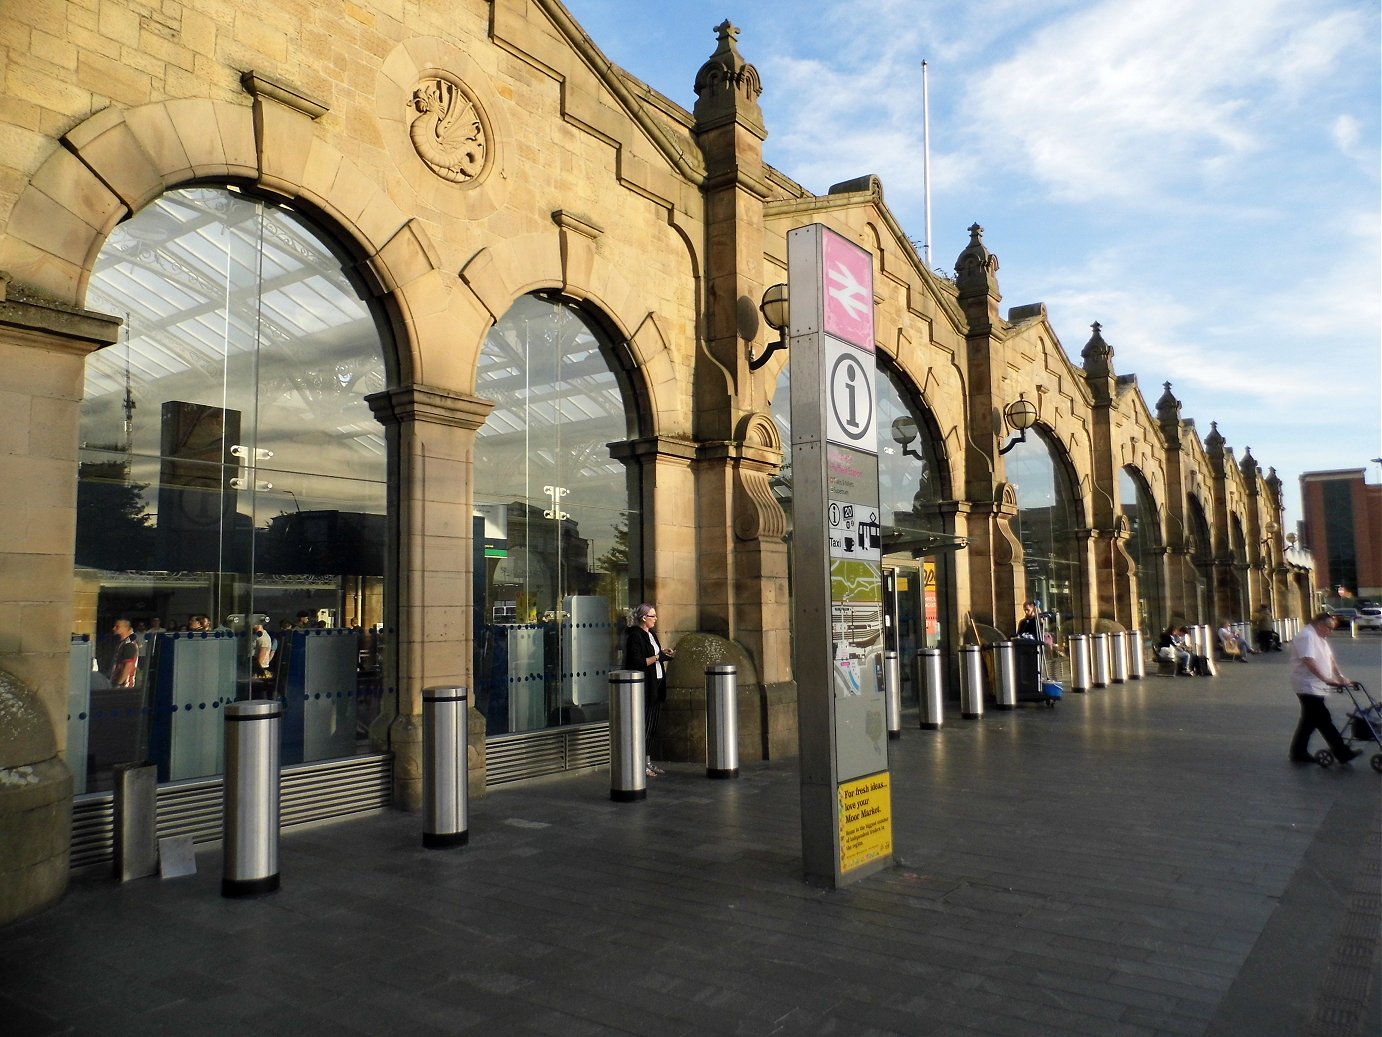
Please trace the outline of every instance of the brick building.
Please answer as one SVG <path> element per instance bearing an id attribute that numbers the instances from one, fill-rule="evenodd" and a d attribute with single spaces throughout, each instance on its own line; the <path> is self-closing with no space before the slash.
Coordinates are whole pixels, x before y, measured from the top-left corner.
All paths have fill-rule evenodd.
<path id="1" fill-rule="evenodd" d="M 1306 472 L 1300 477 L 1303 513 L 1303 544 L 1312 551 L 1315 562 L 1315 586 L 1321 600 L 1334 605 L 1350 605 L 1358 599 L 1382 600 L 1382 485 L 1367 485 L 1365 469 Z"/>

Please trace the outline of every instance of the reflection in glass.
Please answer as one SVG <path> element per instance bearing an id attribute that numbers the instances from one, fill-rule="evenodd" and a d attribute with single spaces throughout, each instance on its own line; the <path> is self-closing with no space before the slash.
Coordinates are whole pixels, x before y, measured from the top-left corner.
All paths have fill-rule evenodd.
<path id="1" fill-rule="evenodd" d="M 79 790 L 108 788 L 112 765 L 150 755 L 164 780 L 198 777 L 219 771 L 220 708 L 239 697 L 278 697 L 287 703 L 283 762 L 355 753 L 381 696 L 385 497 L 384 439 L 364 397 L 386 387 L 380 325 L 322 235 L 291 211 L 221 188 L 194 188 L 170 192 L 113 231 L 96 262 L 86 304 L 125 318 L 124 338 L 87 359 L 79 458 L 72 700 L 79 774 Z M 131 620 L 140 651 L 135 689 L 110 688 L 106 676 L 117 647 L 110 630 L 118 617 Z M 271 647 L 257 654 L 258 625 Z"/>
<path id="2" fill-rule="evenodd" d="M 475 659 L 476 705 L 486 716 L 489 735 L 606 719 L 608 674 L 616 658 L 628 597 L 631 531 L 637 531 L 638 513 L 629 509 L 628 477 L 622 464 L 612 458 L 609 445 L 626 439 L 628 424 L 609 339 L 575 307 L 560 299 L 534 294 L 520 299 L 488 335 L 477 373 L 477 393 L 495 404 L 475 444 Z"/>
<path id="3" fill-rule="evenodd" d="M 1165 615 L 1164 595 L 1161 588 L 1161 574 L 1160 526 L 1156 505 L 1142 477 L 1135 469 L 1125 468 L 1120 471 L 1119 482 L 1120 511 L 1128 523 L 1130 534 L 1126 547 L 1134 563 L 1137 582 L 1136 625 L 1147 634 L 1160 633 L 1169 621 Z"/>
<path id="4" fill-rule="evenodd" d="M 1016 520 L 1017 532 L 1023 547 L 1027 594 L 1042 610 L 1056 613 L 1052 629 L 1058 630 L 1076 614 L 1079 562 L 1077 533 L 1078 512 L 1067 474 L 1041 428 L 1037 427 L 1005 456 L 1007 477 L 1015 488 L 1019 512 Z"/>

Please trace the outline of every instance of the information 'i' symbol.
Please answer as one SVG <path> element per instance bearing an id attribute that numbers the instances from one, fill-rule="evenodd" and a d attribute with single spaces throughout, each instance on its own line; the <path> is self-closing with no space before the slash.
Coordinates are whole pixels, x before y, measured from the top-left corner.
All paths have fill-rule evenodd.
<path id="1" fill-rule="evenodd" d="M 848 414 L 846 423 L 851 429 L 858 430 L 859 424 L 856 413 L 856 392 L 855 388 L 856 366 L 851 364 L 846 367 L 845 373 L 846 381 L 846 390 L 848 405 Z"/>

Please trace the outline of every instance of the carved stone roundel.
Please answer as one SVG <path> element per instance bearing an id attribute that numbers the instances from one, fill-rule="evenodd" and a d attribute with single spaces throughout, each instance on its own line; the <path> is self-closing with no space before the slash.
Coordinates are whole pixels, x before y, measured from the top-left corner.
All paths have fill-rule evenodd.
<path id="1" fill-rule="evenodd" d="M 476 181 L 484 171 L 488 163 L 489 146 L 486 122 L 478 103 L 461 82 L 448 75 L 433 72 L 418 80 L 408 106 L 415 115 L 410 124 L 410 137 L 418 156 L 434 174 L 449 182 L 467 184 Z"/>

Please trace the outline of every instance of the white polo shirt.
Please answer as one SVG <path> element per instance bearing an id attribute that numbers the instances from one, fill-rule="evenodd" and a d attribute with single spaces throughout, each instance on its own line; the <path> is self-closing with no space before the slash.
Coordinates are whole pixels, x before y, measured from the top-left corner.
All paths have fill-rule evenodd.
<path id="1" fill-rule="evenodd" d="M 1313 659 L 1320 672 L 1332 675 L 1335 671 L 1336 665 L 1332 649 L 1327 639 L 1319 633 L 1313 624 L 1307 624 L 1291 641 L 1291 673 L 1293 690 L 1298 694 L 1326 697 L 1332 689 L 1310 671 L 1303 660 L 1307 658 Z"/>

